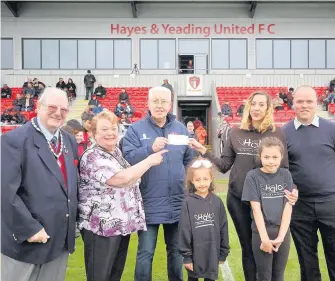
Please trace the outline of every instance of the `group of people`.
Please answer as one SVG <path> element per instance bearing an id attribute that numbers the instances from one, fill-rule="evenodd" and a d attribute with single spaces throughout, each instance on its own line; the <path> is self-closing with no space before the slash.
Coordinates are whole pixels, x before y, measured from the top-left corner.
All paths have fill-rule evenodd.
<path id="1" fill-rule="evenodd" d="M 195 139 L 204 146 L 207 142 L 207 132 L 204 126 L 203 122 L 199 121 L 201 120 L 196 119 L 195 121 L 191 121 L 187 122 L 186 126 L 189 134 L 189 137 Z"/>
<path id="2" fill-rule="evenodd" d="M 232 128 L 221 156 L 217 157 L 194 138 L 189 139 L 188 145 L 173 145 L 171 135 L 190 136 L 187 128 L 170 113 L 171 93 L 167 88 L 159 87 L 150 89 L 148 97 L 148 115 L 129 127 L 122 141 L 122 147 L 118 147 L 118 117 L 106 109 L 90 120 L 89 129 L 95 143 L 85 150 L 79 160 L 76 141 L 70 134 L 61 128 L 68 114 L 68 101 L 64 92 L 49 87 L 40 98 L 37 117 L 18 129 L 2 136 L 2 156 L 6 164 L 1 166 L 2 178 L 2 222 L 2 279 L 25 281 L 63 281 L 69 253 L 74 251 L 76 220 L 84 242 L 84 256 L 87 281 L 121 280 L 127 255 L 130 235 L 137 232 L 138 243 L 134 281 L 151 280 L 153 259 L 155 251 L 159 226 L 163 226 L 167 255 L 168 280 L 183 281 L 183 266 L 187 271 L 189 280 L 218 280 L 218 265 L 225 262 L 229 253 L 229 243 L 227 218 L 223 202 L 214 193 L 214 165 L 222 173 L 230 172 L 227 207 L 236 229 L 242 250 L 242 265 L 246 281 L 282 280 L 288 257 L 291 233 L 298 253 L 302 281 L 321 281 L 317 251 L 318 239 L 317 230 L 321 232 L 330 281 L 335 279 L 335 177 L 335 123 L 316 116 L 317 96 L 312 87 L 302 86 L 295 91 L 293 103 L 297 118 L 281 129 L 274 125 L 272 99 L 266 92 L 255 92 L 247 99 L 240 128 Z"/>
<path id="3" fill-rule="evenodd" d="M 230 103 L 231 102 L 227 101 L 222 105 L 220 114 L 224 116 L 233 117 L 233 111 L 230 105 Z M 246 100 L 243 100 L 241 104 L 237 107 L 236 114 L 236 116 L 240 116 L 239 117 L 243 116 L 244 108 L 245 108 Z"/>
<path id="4" fill-rule="evenodd" d="M 281 89 L 279 93 L 278 92 L 273 100 L 273 105 L 276 111 L 277 110 L 284 110 L 284 104 L 286 104 L 289 109 L 292 109 L 293 103 L 293 98 L 294 88 L 290 87 L 288 92 L 287 94 L 284 88 Z"/>

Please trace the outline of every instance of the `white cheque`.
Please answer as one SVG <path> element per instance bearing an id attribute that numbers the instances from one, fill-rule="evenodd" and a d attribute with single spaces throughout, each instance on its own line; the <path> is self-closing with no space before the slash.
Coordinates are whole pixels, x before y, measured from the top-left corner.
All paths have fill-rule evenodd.
<path id="1" fill-rule="evenodd" d="M 189 143 L 189 137 L 185 135 L 179 135 L 169 134 L 168 137 L 168 144 L 173 145 L 188 145 Z"/>

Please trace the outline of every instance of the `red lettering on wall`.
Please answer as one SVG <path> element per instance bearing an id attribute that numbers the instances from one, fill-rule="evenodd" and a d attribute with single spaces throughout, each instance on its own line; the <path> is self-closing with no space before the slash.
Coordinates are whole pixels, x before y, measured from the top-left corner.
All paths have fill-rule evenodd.
<path id="1" fill-rule="evenodd" d="M 172 24 L 158 24 L 135 25 L 131 25 L 111 24 L 111 34 L 119 36 L 121 35 L 129 37 L 148 34 L 153 35 L 195 35 L 199 36 L 206 37 L 221 35 L 270 35 L 275 34 L 275 24 L 265 24 L 261 23 L 257 24 L 242 25 L 236 24 L 224 24 L 219 23 L 215 24 L 207 25 L 197 24 L 174 25 Z M 155 25 L 155 28 L 150 28 L 154 25 Z"/>

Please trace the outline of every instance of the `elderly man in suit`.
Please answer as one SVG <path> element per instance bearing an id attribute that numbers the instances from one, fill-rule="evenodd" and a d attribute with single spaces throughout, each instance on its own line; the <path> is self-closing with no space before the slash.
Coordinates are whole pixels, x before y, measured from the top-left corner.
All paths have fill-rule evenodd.
<path id="1" fill-rule="evenodd" d="M 47 88 L 42 95 L 38 104 L 38 116 L 23 126 L 2 136 L 1 141 L 2 158 L 1 173 L 1 190 L 2 194 L 1 203 L 2 220 L 1 225 L 1 256 L 2 268 L 1 279 L 8 281 L 64 281 L 68 257 L 74 250 L 75 238 L 75 228 L 77 208 L 77 191 L 76 144 L 75 139 L 66 132 L 60 129 L 68 114 L 68 101 L 65 91 L 53 88 Z"/>

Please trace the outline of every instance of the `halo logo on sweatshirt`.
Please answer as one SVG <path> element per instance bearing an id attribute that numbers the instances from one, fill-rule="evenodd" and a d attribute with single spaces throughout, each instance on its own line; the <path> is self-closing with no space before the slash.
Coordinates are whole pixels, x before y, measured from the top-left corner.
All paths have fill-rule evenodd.
<path id="1" fill-rule="evenodd" d="M 261 143 L 261 140 L 257 140 L 247 139 L 238 138 L 237 140 L 240 146 L 237 149 L 237 154 L 251 155 L 253 156 L 258 155 L 260 143 Z"/>
<path id="2" fill-rule="evenodd" d="M 214 226 L 214 213 L 205 213 L 203 214 L 196 214 L 194 215 L 195 221 L 195 228 L 197 228 L 209 226 Z"/>

